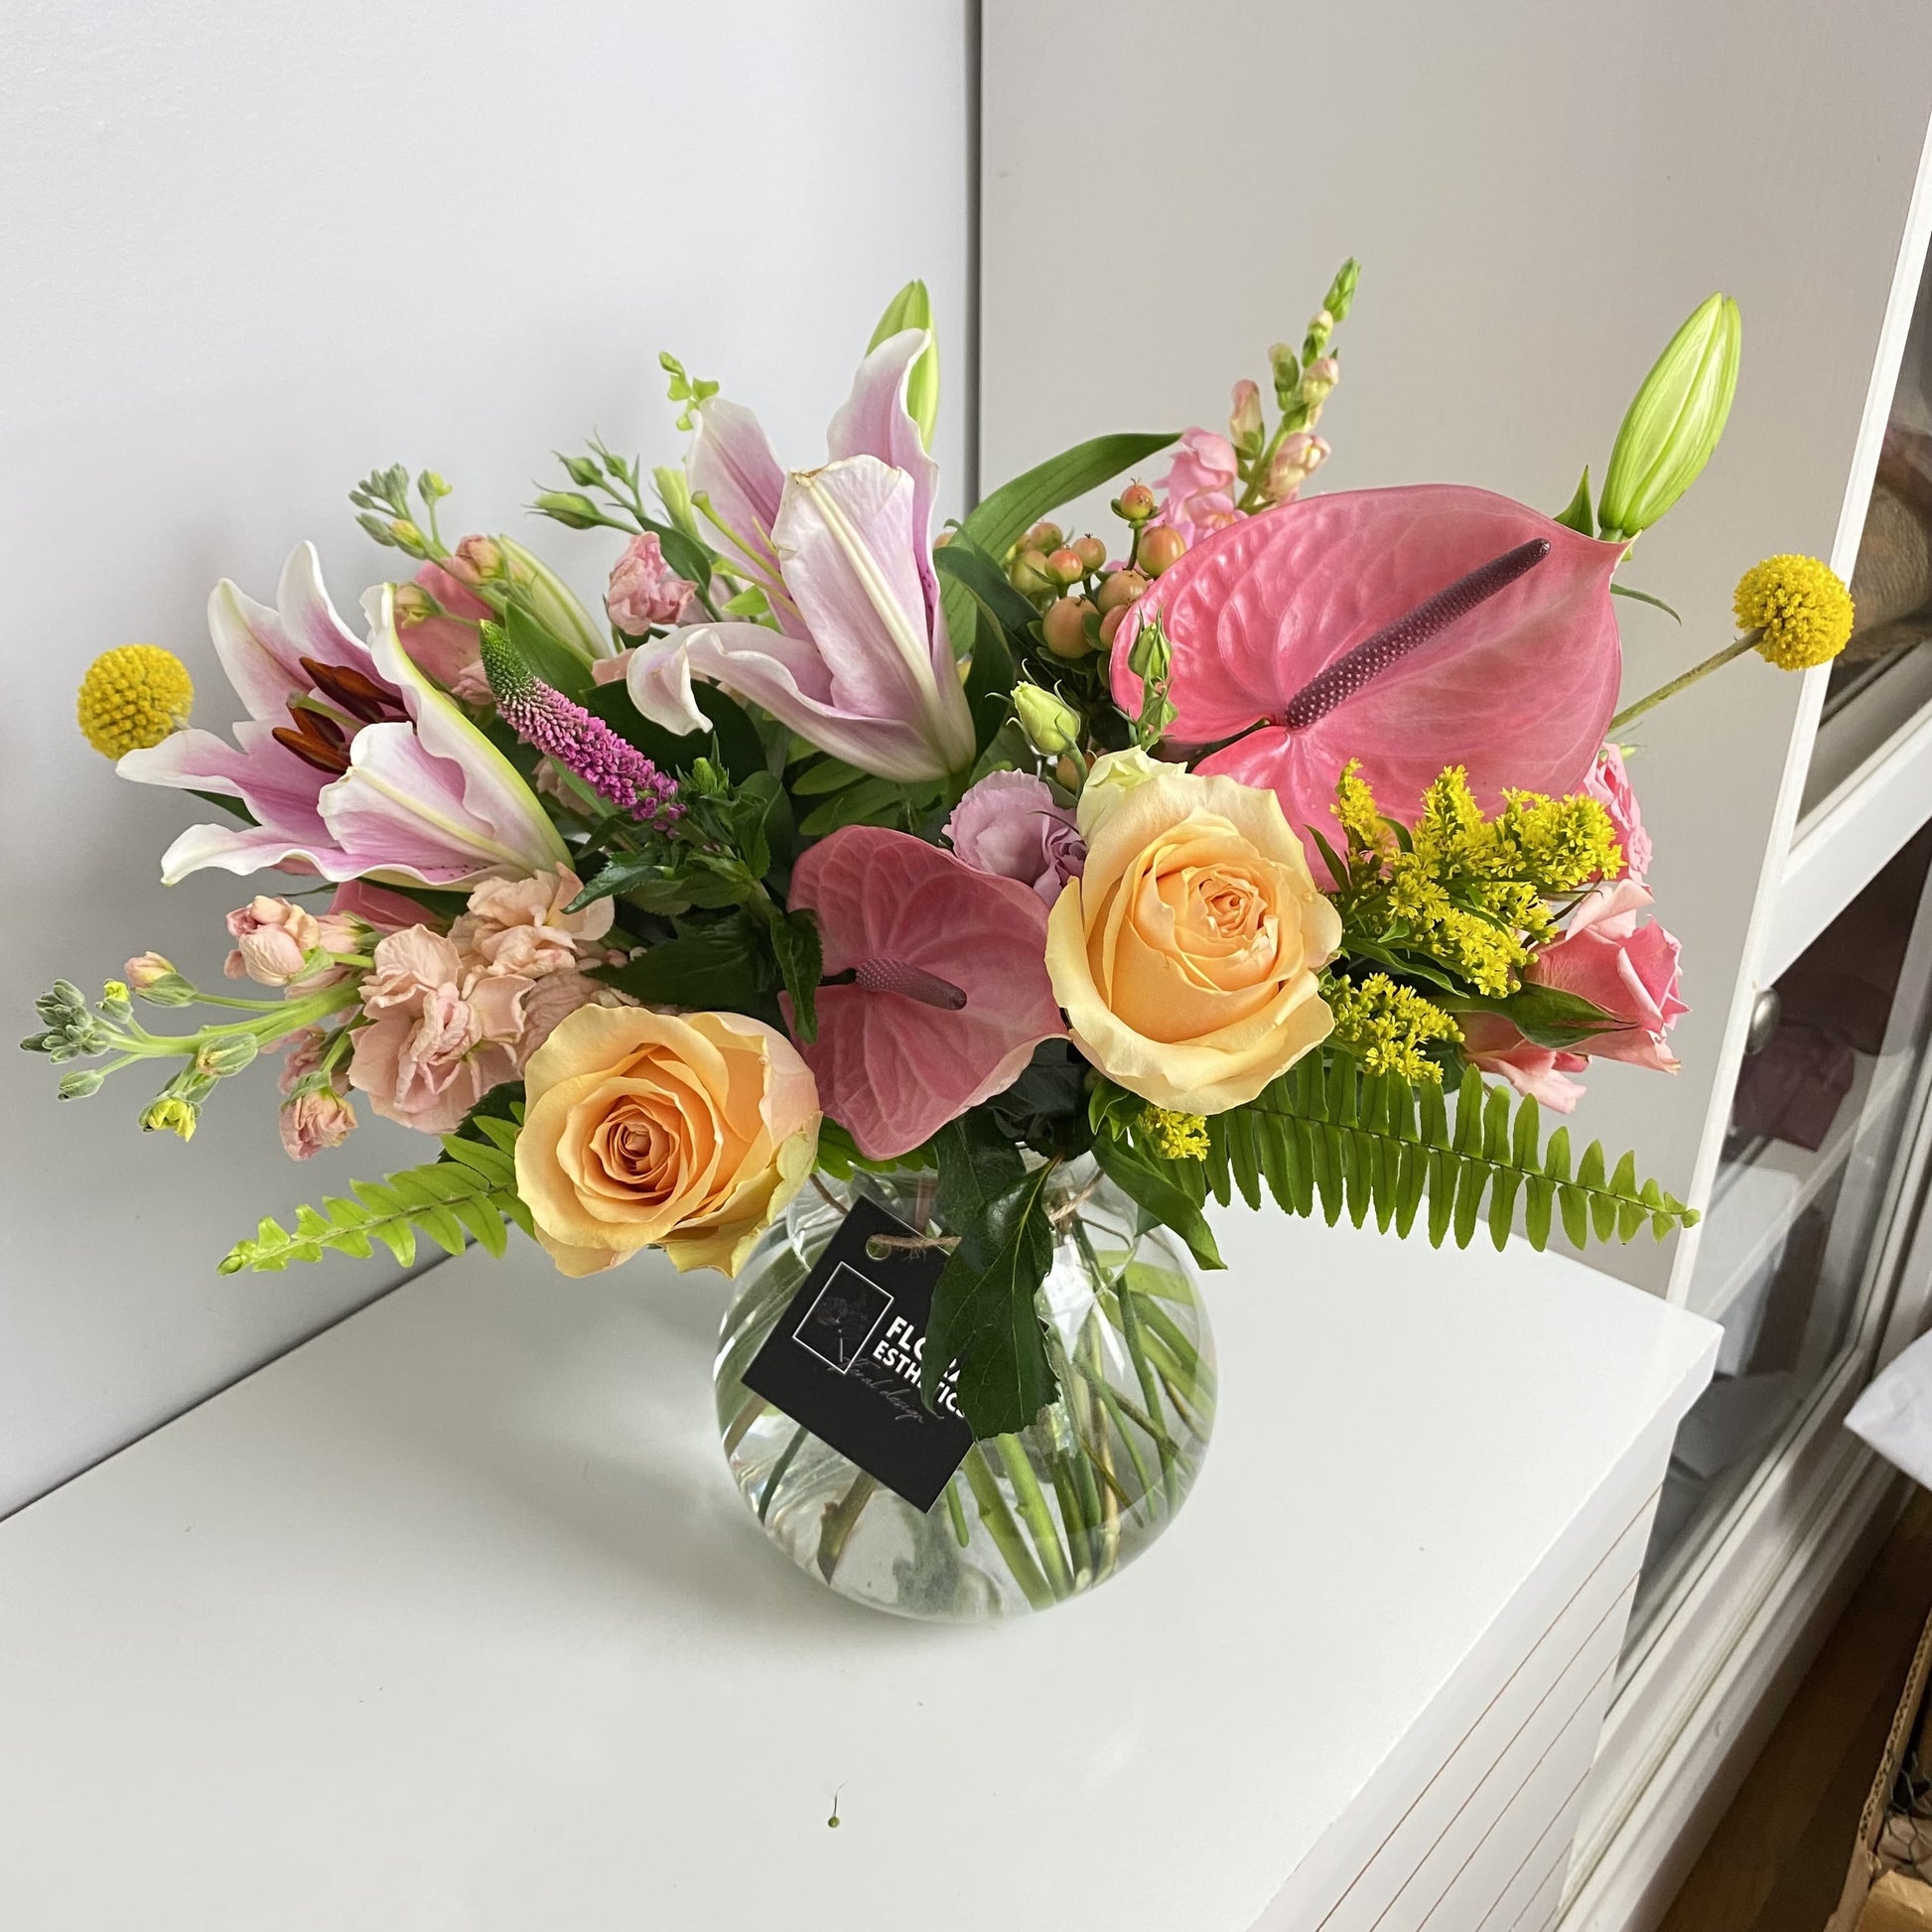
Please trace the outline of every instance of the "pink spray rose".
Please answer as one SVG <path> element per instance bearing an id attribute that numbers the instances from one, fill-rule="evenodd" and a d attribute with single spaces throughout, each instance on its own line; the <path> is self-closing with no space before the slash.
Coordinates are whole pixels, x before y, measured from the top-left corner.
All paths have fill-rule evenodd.
<path id="1" fill-rule="evenodd" d="M 965 792 L 943 829 L 957 856 L 976 871 L 1016 880 L 1032 888 L 1049 907 L 1068 879 L 1081 874 L 1086 848 L 1070 813 L 1056 804 L 1047 783 L 1035 776 L 1005 770 L 991 773 Z"/>
<path id="2" fill-rule="evenodd" d="M 605 603 L 613 625 L 627 635 L 642 636 L 654 628 L 698 621 L 704 615 L 696 602 L 696 586 L 672 572 L 663 556 L 659 538 L 649 531 L 630 538 L 613 570 Z"/>
<path id="3" fill-rule="evenodd" d="M 426 601 L 399 591 L 395 602 L 398 635 L 411 660 L 465 703 L 486 703 L 490 693 L 482 666 L 480 621 L 492 617 L 492 608 L 476 595 L 464 578 L 437 564 L 425 563 L 414 578 L 414 586 L 441 607 L 441 616 L 431 611 Z M 479 540 L 465 538 L 466 547 Z M 466 575 L 473 566 L 462 565 Z"/>
<path id="4" fill-rule="evenodd" d="M 1583 786 L 1583 792 L 1602 805 L 1609 817 L 1624 858 L 1624 871 L 1616 877 L 1643 880 L 1653 858 L 1653 844 L 1642 823 L 1639 807 L 1619 748 L 1606 744 L 1600 751 Z"/>
<path id="5" fill-rule="evenodd" d="M 1679 1063 L 1669 1051 L 1664 1036 L 1677 1018 L 1689 1010 L 1679 996 L 1679 942 L 1654 920 L 1639 924 L 1639 914 L 1652 903 L 1652 893 L 1637 881 L 1628 879 L 1594 888 L 1576 907 L 1565 934 L 1538 954 L 1525 975 L 1530 982 L 1578 995 L 1608 1013 L 1619 1025 L 1579 1044 L 1591 1057 L 1612 1058 L 1655 1070 L 1676 1071 Z"/>
<path id="6" fill-rule="evenodd" d="M 363 982 L 362 1003 L 371 1023 L 357 1031 L 348 1077 L 352 1085 L 368 1094 L 377 1113 L 426 1133 L 451 1133 L 484 1092 L 518 1075 L 518 1047 L 525 1026 L 523 1002 L 534 982 L 517 975 L 496 976 L 475 969 L 449 939 L 419 925 L 383 938 L 374 949 L 374 966 Z"/>
<path id="7" fill-rule="evenodd" d="M 1573 1111 L 1585 1088 L 1565 1075 L 1585 1070 L 1587 1059 L 1578 1052 L 1542 1047 L 1529 1040 L 1502 1015 L 1474 1012 L 1457 1015 L 1466 1059 L 1481 1071 L 1502 1077 L 1521 1094 L 1533 1096 L 1543 1106 L 1566 1114 Z"/>
<path id="8" fill-rule="evenodd" d="M 1191 548 L 1199 538 L 1236 520 L 1235 491 L 1238 476 L 1235 449 L 1226 437 L 1199 427 L 1184 432 L 1168 474 L 1158 486 L 1165 492 L 1165 501 L 1153 524 L 1174 529 Z"/>

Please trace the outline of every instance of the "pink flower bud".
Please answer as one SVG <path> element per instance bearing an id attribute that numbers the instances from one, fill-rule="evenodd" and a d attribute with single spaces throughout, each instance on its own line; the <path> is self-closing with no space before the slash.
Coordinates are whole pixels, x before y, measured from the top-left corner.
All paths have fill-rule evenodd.
<path id="1" fill-rule="evenodd" d="M 1306 401 L 1317 404 L 1323 401 L 1338 383 L 1340 372 L 1338 358 L 1332 355 L 1324 355 L 1309 363 L 1304 371 L 1302 382 L 1302 392 Z"/>
<path id="2" fill-rule="evenodd" d="M 688 621 L 695 610 L 696 586 L 672 572 L 663 557 L 660 540 L 654 533 L 645 532 L 629 540 L 612 573 L 605 603 L 612 622 L 622 633 L 641 637 L 653 628 Z"/>
<path id="3" fill-rule="evenodd" d="M 442 568 L 457 581 L 473 588 L 483 583 L 493 581 L 504 575 L 503 553 L 499 544 L 490 537 L 473 534 L 463 538 Z"/>
<path id="4" fill-rule="evenodd" d="M 285 899 L 260 895 L 244 906 L 230 912 L 225 922 L 237 945 L 224 966 L 229 978 L 241 977 L 242 971 L 262 985 L 283 988 L 302 975 L 305 955 L 321 943 L 320 924 L 313 914 Z"/>
<path id="5" fill-rule="evenodd" d="M 177 970 L 169 959 L 150 951 L 129 959 L 124 966 L 122 978 L 131 989 L 138 992 L 153 986 L 165 979 L 175 976 Z"/>
<path id="6" fill-rule="evenodd" d="M 1261 444 L 1264 426 L 1260 393 L 1257 383 L 1244 378 L 1234 383 L 1228 435 L 1236 447 L 1245 452 L 1257 451 Z"/>
<path id="7" fill-rule="evenodd" d="M 296 1094 L 280 1109 L 279 1126 L 282 1143 L 289 1158 L 300 1161 L 309 1159 L 322 1150 L 339 1147 L 358 1123 L 351 1102 L 329 1087 Z"/>
<path id="8" fill-rule="evenodd" d="M 1278 503 L 1292 500 L 1302 486 L 1328 458 L 1331 448 L 1322 438 L 1305 431 L 1297 431 L 1285 437 L 1271 464 L 1265 491 L 1272 502 Z"/>

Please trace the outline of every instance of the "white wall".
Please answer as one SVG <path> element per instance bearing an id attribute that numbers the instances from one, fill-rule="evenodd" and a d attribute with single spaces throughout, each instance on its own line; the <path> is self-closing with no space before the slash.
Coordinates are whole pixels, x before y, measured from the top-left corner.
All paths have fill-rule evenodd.
<path id="1" fill-rule="evenodd" d="M 175 647 L 197 673 L 199 722 L 218 727 L 234 715 L 202 624 L 207 590 L 223 573 L 265 598 L 292 543 L 313 535 L 342 609 L 396 564 L 354 530 L 344 490 L 375 464 L 433 465 L 459 486 L 446 512 L 462 527 L 528 529 L 590 590 L 615 544 L 524 518 L 518 506 L 588 431 L 661 462 L 680 450 L 654 356 L 665 345 L 762 410 L 783 451 L 811 461 L 884 300 L 912 273 L 929 278 L 952 367 L 939 455 L 961 450 L 966 192 L 964 5 L 847 0 L 690 8 L 667 0 L 288 4 L 287 0 L 29 0 L 0 14 L 0 508 L 6 682 L 0 717 L 8 937 L 0 972 L 13 1036 L 32 1026 L 31 1000 L 58 972 L 91 985 L 144 945 L 218 979 L 222 914 L 248 888 L 212 872 L 164 894 L 155 862 L 196 801 L 118 783 L 72 728 L 72 687 L 96 650 L 139 638 Z M 234 1238 L 316 1190 L 424 1156 L 428 1143 L 377 1123 L 336 1157 L 293 1168 L 274 1140 L 272 1068 L 257 1068 L 220 1092 L 192 1148 L 135 1130 L 153 1083 L 124 1073 L 92 1100 L 57 1107 L 47 1062 L 9 1051 L 0 1121 L 0 1511 L 40 1492 L 382 1289 L 398 1271 L 369 1262 L 223 1280 L 212 1265 Z"/>
<path id="2" fill-rule="evenodd" d="M 1177 12 L 1160 0 L 990 0 L 986 10 L 982 461 L 988 487 L 1055 448 L 1105 428 L 1223 424 L 1232 376 L 1265 378 L 1268 344 L 1297 340 L 1334 265 L 1351 252 L 1365 263 L 1356 310 L 1340 337 L 1344 379 L 1320 427 L 1336 451 L 1317 488 L 1467 480 L 1556 510 L 1588 461 L 1597 480 L 1630 393 L 1679 321 L 1714 288 L 1737 297 L 1746 323 L 1741 384 L 1725 445 L 1695 491 L 1640 546 L 1623 576 L 1675 605 L 1685 623 L 1622 605 L 1627 700 L 1730 638 L 1730 590 L 1746 565 L 1775 550 L 1830 553 L 1932 97 L 1932 22 L 1918 0 L 1633 0 L 1610 10 L 1585 0 L 1369 0 L 1343 7 L 1223 0 Z M 1668 1186 L 1688 1192 L 1800 684 L 1751 660 L 1644 721 L 1636 778 L 1659 849 L 1652 877 L 1663 920 L 1685 941 L 1689 1015 L 1674 1035 L 1685 1068 L 1677 1080 L 1599 1067 L 1572 1130 L 1638 1149 Z M 1101 34 L 1156 68 L 1098 118 L 1069 110 L 1058 65 L 1032 54 Z M 1669 1258 L 1647 1240 L 1591 1259 L 1656 1285 Z M 1068 257 L 1067 234 L 1088 236 L 1084 259 Z"/>

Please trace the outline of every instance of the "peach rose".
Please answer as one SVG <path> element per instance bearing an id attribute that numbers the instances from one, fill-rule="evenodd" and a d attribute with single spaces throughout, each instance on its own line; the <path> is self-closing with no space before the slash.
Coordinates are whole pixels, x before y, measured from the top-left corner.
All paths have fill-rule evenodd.
<path id="1" fill-rule="evenodd" d="M 1314 885 L 1304 852 L 1273 793 L 1141 760 L 1115 774 L 1102 759 L 1080 803 L 1080 826 L 1089 846 L 1084 875 L 1066 885 L 1049 917 L 1046 958 L 1049 975 L 1077 1045 L 1105 1076 L 1161 1107 L 1210 1115 L 1247 1101 L 1330 1033 L 1332 1017 L 1317 992 L 1315 974 L 1340 943 L 1339 915 Z"/>
<path id="2" fill-rule="evenodd" d="M 526 1066 L 526 1117 L 516 1143 L 517 1190 L 532 1212 L 540 1241 L 565 1276 L 580 1277 L 614 1266 L 646 1245 L 660 1246 L 680 1271 L 709 1266 L 734 1276 L 757 1239 L 783 1209 L 815 1165 L 820 1112 L 814 1077 L 793 1045 L 769 1026 L 732 1013 L 661 1014 L 646 1008 L 584 1006 L 563 1019 Z"/>

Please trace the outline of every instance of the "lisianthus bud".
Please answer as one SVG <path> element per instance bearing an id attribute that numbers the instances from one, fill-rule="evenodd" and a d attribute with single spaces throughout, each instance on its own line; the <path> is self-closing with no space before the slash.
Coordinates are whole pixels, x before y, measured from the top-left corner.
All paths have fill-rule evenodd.
<path id="1" fill-rule="evenodd" d="M 1272 502 L 1280 503 L 1292 500 L 1302 486 L 1330 454 L 1330 448 L 1324 439 L 1305 431 L 1297 431 L 1285 438 L 1271 463 L 1265 491 Z"/>
<path id="2" fill-rule="evenodd" d="M 463 538 L 443 567 L 450 575 L 471 588 L 502 579 L 506 575 L 502 547 L 489 536 L 473 534 Z"/>
<path id="3" fill-rule="evenodd" d="M 1121 570 L 1113 573 L 1101 585 L 1098 598 L 1098 608 L 1103 614 L 1124 608 L 1137 600 L 1147 587 L 1147 578 L 1135 570 Z"/>
<path id="4" fill-rule="evenodd" d="M 1145 483 L 1137 482 L 1128 485 L 1112 503 L 1115 512 L 1131 524 L 1139 525 L 1149 520 L 1156 513 L 1157 502 L 1152 488 Z"/>
<path id="5" fill-rule="evenodd" d="M 1129 669 L 1144 682 L 1158 682 L 1168 676 L 1171 666 L 1171 644 L 1163 625 L 1158 617 L 1142 623 L 1129 649 Z"/>
<path id="6" fill-rule="evenodd" d="M 1681 327 L 1642 384 L 1619 429 L 1598 502 L 1599 532 L 1608 541 L 1632 537 L 1658 520 L 1692 484 L 1713 454 L 1723 433 L 1735 388 L 1741 351 L 1741 318 L 1735 301 L 1719 293 L 1708 299 Z"/>
<path id="7" fill-rule="evenodd" d="M 1048 608 L 1042 620 L 1042 634 L 1047 648 L 1057 656 L 1072 659 L 1086 655 L 1092 649 L 1085 628 L 1087 619 L 1095 614 L 1093 605 L 1085 599 L 1064 599 Z"/>
<path id="8" fill-rule="evenodd" d="M 1077 751 L 1083 722 L 1079 713 L 1054 694 L 1033 684 L 1022 682 L 1015 686 L 1012 694 L 1017 718 L 1030 743 L 1042 757 L 1057 757 Z"/>
<path id="9" fill-rule="evenodd" d="M 1186 545 L 1179 532 L 1168 527 L 1160 527 L 1148 531 L 1142 538 L 1137 553 L 1137 562 L 1149 575 L 1157 577 L 1170 568 L 1185 553 Z"/>
<path id="10" fill-rule="evenodd" d="M 1264 426 L 1260 392 L 1257 384 L 1245 378 L 1234 383 L 1228 435 L 1236 448 L 1245 455 L 1256 455 L 1262 446 Z"/>
<path id="11" fill-rule="evenodd" d="M 533 505 L 536 509 L 571 528 L 584 529 L 596 527 L 606 520 L 592 499 L 580 492 L 570 491 L 545 491 L 536 496 Z"/>

